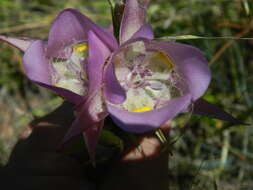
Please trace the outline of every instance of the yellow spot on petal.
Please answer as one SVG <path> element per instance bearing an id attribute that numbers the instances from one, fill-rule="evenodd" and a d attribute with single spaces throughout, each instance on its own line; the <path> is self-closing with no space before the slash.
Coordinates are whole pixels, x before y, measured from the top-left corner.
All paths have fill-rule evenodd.
<path id="1" fill-rule="evenodd" d="M 170 69 L 172 69 L 174 67 L 173 64 L 168 57 L 168 55 L 167 57 L 164 53 L 160 52 L 157 54 L 159 58 L 161 58 Z"/>
<path id="2" fill-rule="evenodd" d="M 151 111 L 153 109 L 149 107 L 145 107 L 138 109 L 132 111 L 135 112 L 144 112 Z"/>
<path id="3" fill-rule="evenodd" d="M 76 52 L 83 52 L 87 50 L 88 49 L 88 45 L 82 44 L 75 47 L 75 49 Z"/>

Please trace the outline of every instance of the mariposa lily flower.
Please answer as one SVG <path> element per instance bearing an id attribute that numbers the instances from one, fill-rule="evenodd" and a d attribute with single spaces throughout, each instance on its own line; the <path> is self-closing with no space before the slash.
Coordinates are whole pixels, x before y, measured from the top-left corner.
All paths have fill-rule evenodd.
<path id="1" fill-rule="evenodd" d="M 209 116 L 238 124 L 239 122 L 229 114 L 201 98 L 210 83 L 211 75 L 207 60 L 198 49 L 188 45 L 172 42 L 155 42 L 152 29 L 145 21 L 147 0 L 126 0 L 120 27 L 119 41 L 108 31 L 100 27 L 76 10 L 72 9 L 67 9 L 61 12 L 55 20 L 49 33 L 48 42 L 38 40 L 22 39 L 0 36 L 0 39 L 24 51 L 23 63 L 26 75 L 29 79 L 38 84 L 54 91 L 69 101 L 75 103 L 76 118 L 65 137 L 64 142 L 77 135 L 83 134 L 91 159 L 95 159 L 95 150 L 105 117 L 109 114 L 117 125 L 128 132 L 141 133 L 151 131 L 156 129 L 180 113 L 190 111 L 196 114 Z"/>

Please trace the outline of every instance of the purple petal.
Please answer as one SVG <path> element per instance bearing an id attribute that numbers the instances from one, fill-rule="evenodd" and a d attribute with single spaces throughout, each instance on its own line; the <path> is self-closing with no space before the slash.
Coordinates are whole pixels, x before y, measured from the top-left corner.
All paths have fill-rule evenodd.
<path id="1" fill-rule="evenodd" d="M 63 140 L 64 144 L 72 138 L 78 135 L 83 134 L 85 139 L 88 151 L 90 155 L 90 159 L 91 158 L 93 162 L 95 158 L 95 151 L 98 140 L 103 126 L 103 122 L 104 118 L 108 115 L 104 108 L 102 99 L 102 95 L 101 91 L 94 96 L 90 96 L 81 104 L 83 105 L 78 105 L 76 110 L 78 114 L 78 115 Z"/>
<path id="2" fill-rule="evenodd" d="M 159 109 L 151 111 L 139 113 L 137 113 L 125 111 L 107 103 L 107 107 L 110 114 L 110 115 L 116 124 L 121 128 L 129 132 L 140 133 L 142 133 L 150 131 L 160 127 L 163 124 L 170 119 L 174 117 L 185 109 L 187 108 L 191 101 L 191 95 L 189 94 L 184 95 L 184 96 L 170 100 L 167 105 Z"/>
<path id="3" fill-rule="evenodd" d="M 88 40 L 89 52 L 87 70 L 89 81 L 89 93 L 91 94 L 101 88 L 103 75 L 103 69 L 107 59 L 108 59 L 111 53 L 109 49 L 107 47 L 98 37 L 93 31 L 90 31 L 88 35 Z"/>
<path id="4" fill-rule="evenodd" d="M 49 68 L 49 61 L 46 57 L 45 52 L 45 46 L 43 42 L 39 40 L 33 42 L 30 46 L 25 52 L 23 59 L 23 63 L 25 72 L 28 78 L 41 86 L 51 89 L 65 98 L 69 101 L 77 104 L 78 103 L 82 100 L 82 97 L 68 90 L 62 88 L 56 87 L 51 85 L 51 78 Z"/>
<path id="5" fill-rule="evenodd" d="M 137 41 L 141 41 L 146 42 L 147 40 L 148 39 L 138 38 L 132 38 L 125 43 L 121 45 L 118 49 L 114 51 L 108 63 L 105 68 L 104 77 L 104 84 L 105 82 L 104 91 L 105 99 L 114 104 L 118 104 L 123 103 L 126 98 L 126 93 L 125 91 L 120 84 L 115 74 L 114 66 L 113 64 L 114 60 L 113 60 L 118 53 L 124 50 L 128 45 Z"/>
<path id="6" fill-rule="evenodd" d="M 79 135 L 83 133 L 83 132 L 89 128 L 91 128 L 94 126 L 96 126 L 96 123 L 99 121 L 94 120 L 89 112 L 90 107 L 91 106 L 86 103 L 82 105 L 82 108 L 80 112 L 72 124 L 70 128 L 65 136 L 63 140 L 63 143 L 65 143 L 67 142 L 74 137 Z"/>
<path id="7" fill-rule="evenodd" d="M 65 142 L 66 143 L 73 138 L 81 134 L 83 135 L 86 145 L 90 158 L 92 161 L 93 162 L 95 161 L 95 157 L 96 147 L 98 143 L 99 138 L 104 124 L 104 120 L 102 119 L 99 121 L 94 121 L 88 111 L 89 108 L 86 107 L 81 113 L 75 120 L 72 124 L 69 130 L 65 136 L 62 142 L 62 146 Z"/>
<path id="8" fill-rule="evenodd" d="M 222 109 L 215 105 L 210 103 L 205 100 L 201 98 L 194 102 L 193 109 L 193 114 L 196 114 L 205 116 L 222 120 L 230 122 L 236 125 L 240 124 L 244 124 L 238 120 L 228 113 L 222 110 Z"/>
<path id="9" fill-rule="evenodd" d="M 22 51 L 24 51 L 28 49 L 28 48 L 34 40 L 26 38 L 21 38 L 9 37 L 1 35 L 0 36 L 0 40 L 1 40 L 21 50 Z"/>
<path id="10" fill-rule="evenodd" d="M 50 85 L 34 81 L 35 82 L 39 85 L 43 87 L 47 88 L 53 91 L 59 95 L 61 96 L 68 101 L 73 103 L 76 104 L 78 104 L 85 98 L 73 92 L 66 89 Z"/>
<path id="11" fill-rule="evenodd" d="M 48 42 L 48 49 L 47 56 L 52 57 L 59 57 L 66 58 L 68 55 L 65 48 L 75 43 L 83 41 L 87 41 L 88 31 L 92 30 L 111 50 L 115 49 L 118 45 L 116 40 L 110 32 L 96 25 L 89 19 L 76 10 L 72 9 L 67 9 L 62 11 L 55 20 L 49 33 Z"/>
<path id="12" fill-rule="evenodd" d="M 113 64 L 112 58 L 111 57 L 110 61 L 107 66 L 105 70 L 104 79 L 104 81 L 105 85 L 104 90 L 105 99 L 114 104 L 118 104 L 123 103 L 126 98 L 126 94 L 124 90 L 119 83 L 116 77 Z"/>
<path id="13" fill-rule="evenodd" d="M 95 164 L 95 157 L 96 149 L 99 139 L 102 129 L 104 125 L 104 120 L 102 120 L 96 123 L 91 127 L 87 128 L 83 133 L 83 135 L 86 145 L 90 158 L 94 166 Z"/>
<path id="14" fill-rule="evenodd" d="M 147 6 L 147 0 L 146 0 L 141 3 L 136 0 L 127 0 L 125 6 L 124 11 L 121 23 L 120 32 L 120 44 L 124 43 L 125 42 L 131 38 L 145 23 L 146 10 Z"/>
<path id="15" fill-rule="evenodd" d="M 65 136 L 63 140 L 63 144 L 64 143 L 68 141 L 72 138 L 83 133 L 86 129 L 91 127 L 95 125 L 95 123 L 99 122 L 102 118 L 100 119 L 94 118 L 92 114 L 92 107 L 93 109 L 96 105 L 96 99 L 91 97 L 89 97 L 84 102 L 79 105 L 77 105 L 75 109 L 78 114 L 76 118 L 72 124 L 69 130 Z"/>
<path id="16" fill-rule="evenodd" d="M 50 80 L 49 64 L 49 60 L 46 58 L 45 53 L 45 46 L 43 42 L 39 40 L 33 42 L 30 46 L 25 52 L 23 59 L 23 63 L 26 74 L 30 80 L 37 82 L 48 84 L 50 84 L 51 78 Z"/>
<path id="17" fill-rule="evenodd" d="M 141 38 L 145 38 L 150 40 L 154 39 L 154 35 L 152 27 L 148 24 L 144 24 L 131 38 L 132 39 Z"/>
<path id="18" fill-rule="evenodd" d="M 150 42 L 148 45 L 150 49 L 161 51 L 168 55 L 170 59 L 175 67 L 178 73 L 180 73 L 184 80 L 187 85 L 186 91 L 190 91 L 194 100 L 195 100 L 202 96 L 208 87 L 211 79 L 211 74 L 210 70 L 208 66 L 208 62 L 199 50 L 191 46 L 183 44 L 171 42 Z"/>

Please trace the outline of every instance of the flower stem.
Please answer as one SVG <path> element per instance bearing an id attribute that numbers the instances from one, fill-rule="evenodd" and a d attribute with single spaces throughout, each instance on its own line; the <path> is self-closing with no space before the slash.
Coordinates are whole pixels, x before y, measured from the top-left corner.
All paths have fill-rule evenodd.
<path id="1" fill-rule="evenodd" d="M 118 0 L 115 2 L 112 0 L 108 0 L 109 5 L 110 3 L 111 11 L 113 26 L 113 30 L 115 38 L 119 41 L 120 28 L 122 16 L 123 16 L 124 6 L 125 6 L 123 1 L 122 0 Z"/>
<path id="2" fill-rule="evenodd" d="M 157 129 L 155 132 L 155 133 L 160 141 L 161 141 L 162 144 L 167 144 L 168 141 L 167 140 L 161 129 Z"/>

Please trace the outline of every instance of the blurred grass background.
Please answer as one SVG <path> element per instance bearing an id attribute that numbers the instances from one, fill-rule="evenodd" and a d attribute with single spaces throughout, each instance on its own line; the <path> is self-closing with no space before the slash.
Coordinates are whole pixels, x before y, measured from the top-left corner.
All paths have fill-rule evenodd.
<path id="1" fill-rule="evenodd" d="M 253 98 L 253 40 L 224 40 L 220 39 L 212 40 L 198 39 L 200 40 L 185 40 L 180 42 L 191 44 L 201 49 L 209 61 L 213 76 L 211 85 L 205 96 L 207 100 L 219 105 L 250 126 L 231 126 L 227 123 L 203 117 L 190 116 L 179 116 L 172 124 L 171 138 L 181 137 L 173 144 L 173 155 L 170 160 L 171 189 L 219 189 L 226 190 L 253 189 L 253 132 L 252 128 Z M 220 36 L 253 37 L 253 0 L 155 0 L 151 0 L 148 17 L 149 21 L 154 28 L 156 37 L 182 35 L 188 34 L 204 36 Z M 0 43 L 0 130 L 0 166 L 5 164 L 12 148 L 17 140 L 28 131 L 27 124 L 34 118 L 42 116 L 59 105 L 63 101 L 48 91 L 33 84 L 24 77 L 21 63 L 22 59 L 22 53 L 5 44 Z M 22 36 L 46 40 L 50 24 L 59 12 L 65 8 L 75 8 L 88 16 L 95 22 L 105 27 L 109 26 L 111 21 L 109 5 L 106 0 L 63 0 L 59 1 L 47 0 L 0 0 L 0 34 L 12 36 Z"/>

